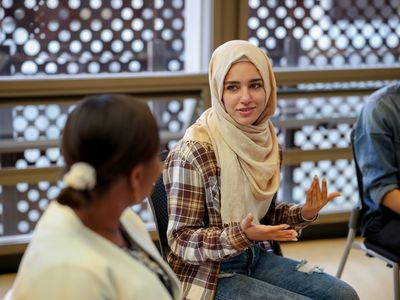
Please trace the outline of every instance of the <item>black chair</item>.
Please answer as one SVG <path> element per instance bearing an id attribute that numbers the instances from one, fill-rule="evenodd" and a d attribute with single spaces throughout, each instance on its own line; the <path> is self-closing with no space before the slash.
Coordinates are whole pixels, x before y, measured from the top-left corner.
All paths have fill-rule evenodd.
<path id="1" fill-rule="evenodd" d="M 162 257 L 166 260 L 170 250 L 168 243 L 166 234 L 168 225 L 168 210 L 167 197 L 163 182 L 162 173 L 154 185 L 152 193 L 148 199 L 154 218 L 159 237 L 159 247 Z M 161 161 L 164 162 L 168 154 L 168 151 L 162 151 L 161 154 Z"/>
<path id="2" fill-rule="evenodd" d="M 346 244 L 339 265 L 336 275 L 336 277 L 340 278 L 347 260 L 349 253 L 352 248 L 364 251 L 367 256 L 379 258 L 385 262 L 388 267 L 393 268 L 394 299 L 399 300 L 400 289 L 399 280 L 399 267 L 400 257 L 396 254 L 385 248 L 380 245 L 375 244 L 367 239 L 362 242 L 355 241 L 355 237 L 360 228 L 361 219 L 365 211 L 365 206 L 363 206 L 363 190 L 362 173 L 357 162 L 354 146 L 355 133 L 353 128 L 350 135 L 356 173 L 359 195 L 359 204 L 352 210 L 349 222 L 349 229 Z"/>

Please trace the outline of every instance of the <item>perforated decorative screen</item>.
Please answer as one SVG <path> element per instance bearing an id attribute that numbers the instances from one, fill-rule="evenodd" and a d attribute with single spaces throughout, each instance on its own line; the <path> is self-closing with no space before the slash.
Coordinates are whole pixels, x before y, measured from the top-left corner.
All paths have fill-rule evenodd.
<path id="1" fill-rule="evenodd" d="M 343 97 L 335 96 L 333 97 L 301 97 L 294 99 L 279 98 L 277 112 L 273 119 L 280 144 L 287 148 L 295 148 L 303 150 L 329 149 L 336 148 L 345 148 L 350 146 L 349 133 L 355 120 L 365 101 L 365 97 L 359 96 L 351 96 Z M 282 167 L 282 183 L 278 199 L 286 201 L 290 200 L 296 203 L 304 203 L 307 191 L 310 186 L 314 174 L 321 178 L 325 177 L 330 191 L 339 191 L 343 195 L 331 203 L 325 208 L 326 211 L 345 210 L 350 208 L 358 201 L 357 186 L 354 169 L 353 161 L 343 159 L 335 161 L 303 162 L 297 165 Z"/>
<path id="2" fill-rule="evenodd" d="M 98 0 L 24 0 L 0 0 L 0 75 L 42 75 L 91 73 L 89 74 L 153 71 L 179 71 L 185 69 L 185 33 L 185 0 L 133 0 L 129 1 L 117 0 L 104 1 Z M 274 67 L 338 67 L 394 65 L 400 64 L 400 0 L 303 0 L 249 0 L 248 39 L 265 50 L 272 60 Z M 285 147 L 305 150 L 349 147 L 349 131 L 365 99 L 361 96 L 301 97 L 294 99 L 279 99 L 277 112 L 273 120 L 280 143 Z M 355 176 L 352 161 L 346 160 L 305 162 L 284 168 L 280 199 L 302 203 L 313 174 L 326 177 L 331 190 L 339 190 L 343 196 L 331 203 L 327 210 L 345 209 L 354 204 L 357 199 Z M 36 185 L 20 184 L 14 188 L 0 186 L 0 235 L 16 234 L 30 232 L 49 200 L 54 198 L 62 186 L 61 181 L 55 184 L 41 182 Z M 0 108 L 0 117 L 7 116 L 10 121 L 0 138 L 24 141 L 32 141 L 59 138 L 70 106 L 54 105 L 34 105 Z M 162 130 L 168 131 L 172 136 L 167 146 L 172 146 L 181 131 L 187 127 L 201 111 L 202 106 L 193 99 L 174 99 L 150 104 Z M 27 149 L 21 153 L 1 154 L 0 165 L 21 168 L 36 166 L 63 165 L 59 148 L 50 148 L 45 151 L 37 149 Z M 301 85 L 290 87 L 305 90 L 342 89 L 351 83 L 328 85 L 317 84 Z M 145 222 L 152 221 L 146 203 L 135 208 Z M 373 88 L 383 84 L 372 83 Z"/>
<path id="3" fill-rule="evenodd" d="M 391 66 L 400 64 L 400 0 L 359 0 L 355 1 L 339 0 L 306 0 L 302 1 L 292 0 L 279 1 L 275 0 L 249 0 L 248 33 L 248 40 L 263 49 L 272 60 L 274 67 L 300 67 L 323 68 L 332 67 Z M 298 98 L 295 100 L 279 101 L 275 122 L 280 143 L 285 147 L 305 150 L 339 148 L 349 147 L 349 131 L 365 99 L 361 97 L 340 97 Z M 336 161 L 304 162 L 296 166 L 287 166 L 283 168 L 283 183 L 280 190 L 281 200 L 291 199 L 298 204 L 303 202 L 312 177 L 316 175 L 326 177 L 331 189 L 340 191 L 343 195 L 328 206 L 327 211 L 347 209 L 356 203 L 357 199 L 356 185 L 353 162 L 346 160 Z M 351 87 L 356 89 L 364 86 L 379 87 L 382 83 L 339 83 L 328 86 L 323 84 L 299 85 L 291 88 L 298 88 L 304 90 L 341 90 Z"/>
<path id="4" fill-rule="evenodd" d="M 183 33 L 184 29 L 184 0 L 162 0 L 152 1 L 134 0 L 130 1 L 114 0 L 110 1 L 92 0 L 88 1 L 72 0 L 67 1 L 49 0 L 28 0 L 24 1 L 2 0 L 0 9 L 0 74 L 6 75 L 19 74 L 29 75 L 36 74 L 57 74 L 133 72 L 159 70 L 179 71 L 183 69 L 185 63 L 181 57 L 184 51 Z"/>
<path id="5" fill-rule="evenodd" d="M 389 65 L 400 63 L 399 53 L 400 37 L 400 0 L 358 0 L 354 1 L 342 0 L 306 0 L 302 1 L 292 0 L 279 1 L 275 0 L 249 0 L 250 15 L 248 20 L 249 40 L 264 49 L 269 54 L 275 66 L 314 66 L 318 67 L 331 66 Z"/>
<path id="6" fill-rule="evenodd" d="M 0 235 L 7 235 L 28 233 L 33 230 L 37 221 L 47 206 L 50 200 L 55 199 L 63 186 L 62 180 L 55 183 L 42 181 L 37 184 L 20 183 L 15 186 L 0 187 Z M 0 142 L 9 139 L 21 141 L 59 140 L 67 118 L 67 113 L 74 108 L 74 105 L 51 105 L 37 105 L 15 106 L 11 111 L 13 121 L 9 128 L 8 136 L 0 136 Z M 167 148 L 182 137 L 182 133 L 197 116 L 202 108 L 202 102 L 190 98 L 164 101 L 160 100 L 147 102 L 156 118 L 161 132 L 170 132 L 170 137 L 161 148 Z M 19 153 L 0 153 L 0 167 L 14 167 L 18 169 L 25 169 L 29 167 L 36 167 L 63 166 L 64 162 L 59 147 L 43 149 L 31 148 Z M 146 201 L 133 207 L 145 223 L 153 223 L 153 217 Z M 4 112 L 10 109 L 0 109 L 0 118 Z"/>
<path id="7" fill-rule="evenodd" d="M 114 0 L 109 1 L 93 0 L 88 1 L 72 0 L 67 1 L 49 0 L 28 0 L 24 1 L 0 0 L 0 75 L 41 75 L 91 73 L 89 74 L 152 71 L 179 71 L 184 69 L 184 22 L 185 0 L 158 0 L 152 1 L 134 0 L 130 1 Z M 2 187 L 2 193 L 0 197 L 0 215 L 1 221 L 0 234 L 12 234 L 31 232 L 35 223 L 47 205 L 49 199 L 55 199 L 63 183 L 52 184 L 45 181 L 35 185 L 22 183 L 15 187 Z M 2 116 L 10 116 L 10 122 L 0 139 L 12 139 L 22 141 L 52 140 L 60 138 L 65 122 L 68 110 L 72 107 L 55 104 L 53 105 L 38 105 L 18 106 L 2 111 Z M 63 164 L 59 148 L 51 148 L 44 151 L 33 148 L 20 153 L 2 155 L 1 165 L 21 169 L 29 167 L 44 167 Z M 150 104 L 161 128 L 177 133 L 188 123 L 187 102 L 180 100 L 167 103 L 154 103 Z M 134 208 L 146 223 L 152 221 L 145 203 Z"/>

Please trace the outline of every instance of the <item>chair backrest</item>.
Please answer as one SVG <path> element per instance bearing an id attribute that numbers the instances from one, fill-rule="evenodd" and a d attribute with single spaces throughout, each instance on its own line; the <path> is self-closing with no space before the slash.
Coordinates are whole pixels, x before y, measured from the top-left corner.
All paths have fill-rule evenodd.
<path id="1" fill-rule="evenodd" d="M 166 260 L 170 251 L 171 251 L 168 242 L 166 232 L 167 234 L 168 222 L 168 200 L 163 181 L 162 173 L 155 184 L 152 192 L 148 200 L 154 216 L 157 229 L 159 237 L 159 245 L 163 258 Z M 209 224 L 209 217 L 207 207 L 204 199 L 205 214 L 204 212 L 203 223 L 206 228 Z M 164 162 L 169 152 L 164 150 L 161 154 L 161 161 Z"/>
<path id="2" fill-rule="evenodd" d="M 361 223 L 361 219 L 364 214 L 366 211 L 366 207 L 363 203 L 364 199 L 363 190 L 363 175 L 358 163 L 356 155 L 355 146 L 355 131 L 354 127 L 351 131 L 350 136 L 352 151 L 354 160 L 358 190 L 359 200 L 357 205 L 354 209 L 353 207 L 352 217 L 350 221 L 349 227 L 359 229 Z M 355 213 L 355 210 L 357 210 L 357 213 Z"/>
<path id="3" fill-rule="evenodd" d="M 157 229 L 159 237 L 159 245 L 162 257 L 166 260 L 170 249 L 168 243 L 166 234 L 168 225 L 168 210 L 167 195 L 164 186 L 162 173 L 156 182 L 153 190 L 148 200 L 154 216 Z M 161 161 L 163 162 L 166 158 L 168 154 L 168 151 L 162 151 L 161 154 Z"/>

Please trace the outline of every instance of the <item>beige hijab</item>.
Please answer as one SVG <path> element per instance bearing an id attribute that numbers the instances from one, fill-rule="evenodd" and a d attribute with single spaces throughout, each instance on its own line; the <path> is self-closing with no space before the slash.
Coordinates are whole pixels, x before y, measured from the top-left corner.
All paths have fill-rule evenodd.
<path id="1" fill-rule="evenodd" d="M 253 213 L 256 222 L 264 216 L 270 205 L 272 198 L 279 188 L 280 180 L 279 166 L 280 162 L 278 141 L 270 118 L 275 112 L 277 100 L 275 79 L 270 62 L 262 50 L 246 41 L 234 40 L 223 44 L 214 51 L 209 66 L 209 81 L 212 99 L 212 107 L 206 110 L 195 123 L 186 132 L 183 139 L 187 141 L 211 142 L 215 152 L 217 163 L 221 170 L 220 198 L 221 202 L 221 215 L 224 226 L 238 224 L 249 212 Z M 225 77 L 231 66 L 237 61 L 250 61 L 256 66 L 264 82 L 267 103 L 264 110 L 254 125 L 244 126 L 239 124 L 226 112 L 222 99 Z"/>

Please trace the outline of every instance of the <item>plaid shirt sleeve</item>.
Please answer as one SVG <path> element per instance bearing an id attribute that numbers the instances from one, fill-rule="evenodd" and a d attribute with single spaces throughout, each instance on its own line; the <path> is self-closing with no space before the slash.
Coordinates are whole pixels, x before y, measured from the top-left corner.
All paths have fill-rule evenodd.
<path id="1" fill-rule="evenodd" d="M 168 209 L 169 219 L 167 235 L 170 248 L 175 255 L 187 263 L 198 265 L 205 261 L 220 261 L 225 258 L 238 254 L 253 244 L 246 236 L 239 225 L 223 228 L 220 217 L 219 182 L 216 160 L 211 145 L 195 142 L 179 142 L 170 153 L 164 165 L 163 174 L 164 183 L 168 197 Z M 208 210 L 209 223 L 207 227 L 204 222 L 205 209 Z"/>

